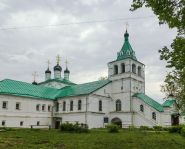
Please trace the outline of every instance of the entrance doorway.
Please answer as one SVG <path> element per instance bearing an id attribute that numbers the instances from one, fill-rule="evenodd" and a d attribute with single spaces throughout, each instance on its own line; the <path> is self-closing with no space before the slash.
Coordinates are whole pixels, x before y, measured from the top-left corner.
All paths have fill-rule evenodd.
<path id="1" fill-rule="evenodd" d="M 179 125 L 179 115 L 171 115 L 171 125 Z"/>
<path id="2" fill-rule="evenodd" d="M 55 129 L 59 129 L 60 127 L 60 121 L 56 121 L 55 124 Z"/>
<path id="3" fill-rule="evenodd" d="M 115 124 L 122 128 L 122 123 L 121 119 L 120 119 L 116 117 L 117 118 L 113 118 L 111 121 L 111 123 Z"/>

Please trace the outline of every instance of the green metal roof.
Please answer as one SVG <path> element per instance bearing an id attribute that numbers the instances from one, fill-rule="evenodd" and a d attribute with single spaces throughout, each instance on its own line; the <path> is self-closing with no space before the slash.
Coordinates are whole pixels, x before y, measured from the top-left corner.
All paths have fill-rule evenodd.
<path id="1" fill-rule="evenodd" d="M 58 94 L 57 98 L 72 96 L 83 95 L 89 94 L 99 89 L 100 88 L 101 88 L 111 82 L 110 80 L 99 80 L 101 81 L 97 81 L 83 84 L 75 85 L 66 87 L 61 89 L 60 93 Z"/>
<path id="2" fill-rule="evenodd" d="M 169 99 L 165 101 L 162 105 L 164 107 L 169 107 L 174 103 L 176 103 L 176 100 L 172 99 Z"/>
<path id="3" fill-rule="evenodd" d="M 143 93 L 137 93 L 133 95 L 133 97 L 137 97 L 139 99 L 143 101 L 147 104 L 154 108 L 155 109 L 160 112 L 163 112 L 164 110 L 162 105 L 157 102 L 153 99 Z"/>
<path id="4" fill-rule="evenodd" d="M 1 81 L 0 82 L 0 94 L 11 95 L 28 97 L 45 99 L 49 99 L 54 100 L 58 98 L 73 96 L 84 95 L 89 94 L 97 90 L 102 87 L 111 82 L 112 81 L 107 80 L 103 80 L 77 85 L 68 86 L 61 89 L 58 89 L 41 86 L 23 82 L 12 80 L 6 79 Z"/>
<path id="5" fill-rule="evenodd" d="M 76 85 L 76 84 L 70 81 L 63 78 L 59 79 L 61 78 L 56 78 L 54 79 L 50 79 L 43 82 L 38 83 L 39 85 L 51 82 L 56 82 L 63 83 L 69 85 Z"/>
<path id="6" fill-rule="evenodd" d="M 131 46 L 129 42 L 129 38 L 128 40 L 129 34 L 127 33 L 127 29 L 125 34 L 124 35 L 124 39 L 125 37 L 124 42 L 124 43 L 122 47 L 120 52 L 118 52 L 117 56 L 117 60 L 122 60 L 127 58 L 131 58 L 132 59 L 137 60 L 137 59 L 135 55 L 135 53 Z"/>
<path id="7" fill-rule="evenodd" d="M 58 90 L 53 88 L 45 87 L 36 85 L 32 85 L 32 84 L 19 81 L 12 80 L 6 79 L 1 81 L 0 82 L 0 94 L 6 94 L 11 95 L 22 96 L 36 98 L 49 99 L 53 99 L 53 101 L 58 93 Z"/>

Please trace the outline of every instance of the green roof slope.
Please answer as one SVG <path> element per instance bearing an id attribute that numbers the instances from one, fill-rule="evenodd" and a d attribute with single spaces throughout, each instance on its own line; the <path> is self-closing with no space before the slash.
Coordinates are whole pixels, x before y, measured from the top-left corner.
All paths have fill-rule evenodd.
<path id="1" fill-rule="evenodd" d="M 110 80 L 99 80 L 101 81 L 97 81 L 83 84 L 76 85 L 70 86 L 60 89 L 60 93 L 57 96 L 57 98 L 72 96 L 84 95 L 89 94 L 101 88 L 111 82 Z"/>
<path id="2" fill-rule="evenodd" d="M 154 108 L 155 109 L 160 112 L 163 112 L 164 111 L 163 106 L 148 96 L 143 93 L 137 93 L 132 96 L 135 97 L 136 97 L 143 101 L 147 104 Z"/>
<path id="3" fill-rule="evenodd" d="M 135 54 L 135 53 L 131 46 L 129 42 L 129 34 L 127 33 L 127 29 L 124 35 L 124 43 L 120 51 L 121 52 L 118 52 L 117 56 L 117 60 L 122 60 L 127 58 L 131 58 L 132 59 L 137 60 Z"/>
<path id="4" fill-rule="evenodd" d="M 46 83 L 53 82 L 57 82 L 69 85 L 76 85 L 76 84 L 68 80 L 61 78 L 62 79 L 58 78 L 54 78 L 56 79 L 50 79 L 43 82 L 37 83 L 40 85 Z"/>
<path id="5" fill-rule="evenodd" d="M 59 91 L 58 89 L 57 89 L 46 87 L 41 86 L 33 85 L 32 84 L 19 81 L 12 80 L 6 79 L 1 81 L 0 82 L 0 94 L 14 95 L 19 96 L 29 97 L 36 98 L 48 99 L 52 99 L 54 100 Z"/>
<path id="6" fill-rule="evenodd" d="M 169 107 L 174 103 L 176 102 L 175 99 L 169 99 L 165 101 L 162 105 L 164 107 Z"/>

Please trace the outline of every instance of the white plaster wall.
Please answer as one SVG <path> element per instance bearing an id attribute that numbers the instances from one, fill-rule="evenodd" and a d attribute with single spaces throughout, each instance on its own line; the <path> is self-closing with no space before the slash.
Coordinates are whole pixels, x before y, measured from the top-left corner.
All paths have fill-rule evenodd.
<path id="1" fill-rule="evenodd" d="M 51 112 L 48 111 L 48 105 L 53 106 L 53 101 L 41 99 L 37 99 L 25 97 L 12 96 L 6 95 L 0 95 L 0 126 L 2 123 L 2 121 L 6 121 L 6 126 L 9 127 L 20 127 L 20 126 L 20 121 L 24 121 L 24 125 L 22 127 L 30 127 L 30 125 L 36 125 L 38 120 L 39 122 L 40 120 L 40 125 L 51 125 L 51 119 L 52 121 L 51 115 L 52 117 Z M 2 103 L 3 101 L 7 101 L 8 103 L 8 107 L 7 109 L 3 109 L 2 107 Z M 15 105 L 16 107 L 16 102 L 18 102 L 22 105 L 21 106 L 20 110 L 16 110 Z M 47 106 L 45 108 L 46 110 L 44 112 L 43 110 L 42 112 L 41 107 L 43 104 Z M 40 111 L 36 111 L 36 105 L 39 104 L 40 104 Z"/>

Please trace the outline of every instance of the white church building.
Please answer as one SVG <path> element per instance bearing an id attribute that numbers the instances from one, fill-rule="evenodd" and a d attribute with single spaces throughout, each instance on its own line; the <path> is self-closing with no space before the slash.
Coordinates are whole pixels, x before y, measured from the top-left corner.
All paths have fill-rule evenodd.
<path id="1" fill-rule="evenodd" d="M 145 68 L 144 64 L 137 60 L 135 53 L 129 42 L 129 35 L 127 30 L 124 35 L 124 42 L 122 47 L 115 60 L 108 63 L 108 79 L 85 83 L 83 84 L 76 84 L 70 81 L 69 78 L 70 72 L 66 65 L 64 73 L 64 77 L 61 76 L 62 72 L 62 68 L 60 65 L 59 60 L 54 68 L 54 79 L 49 68 L 45 72 L 45 81 L 40 83 L 33 82 L 32 84 L 30 83 L 7 79 L 0 81 L 0 127 L 16 127 L 29 128 L 33 125 L 41 126 L 44 125 L 49 125 L 53 128 L 58 128 L 61 123 L 67 123 L 65 122 L 87 124 L 89 128 L 101 128 L 108 124 L 113 123 L 120 125 L 121 127 L 136 126 L 136 127 L 143 126 L 170 126 L 179 123 L 178 111 L 178 107 L 174 99 L 170 98 L 161 104 L 145 94 Z"/>

